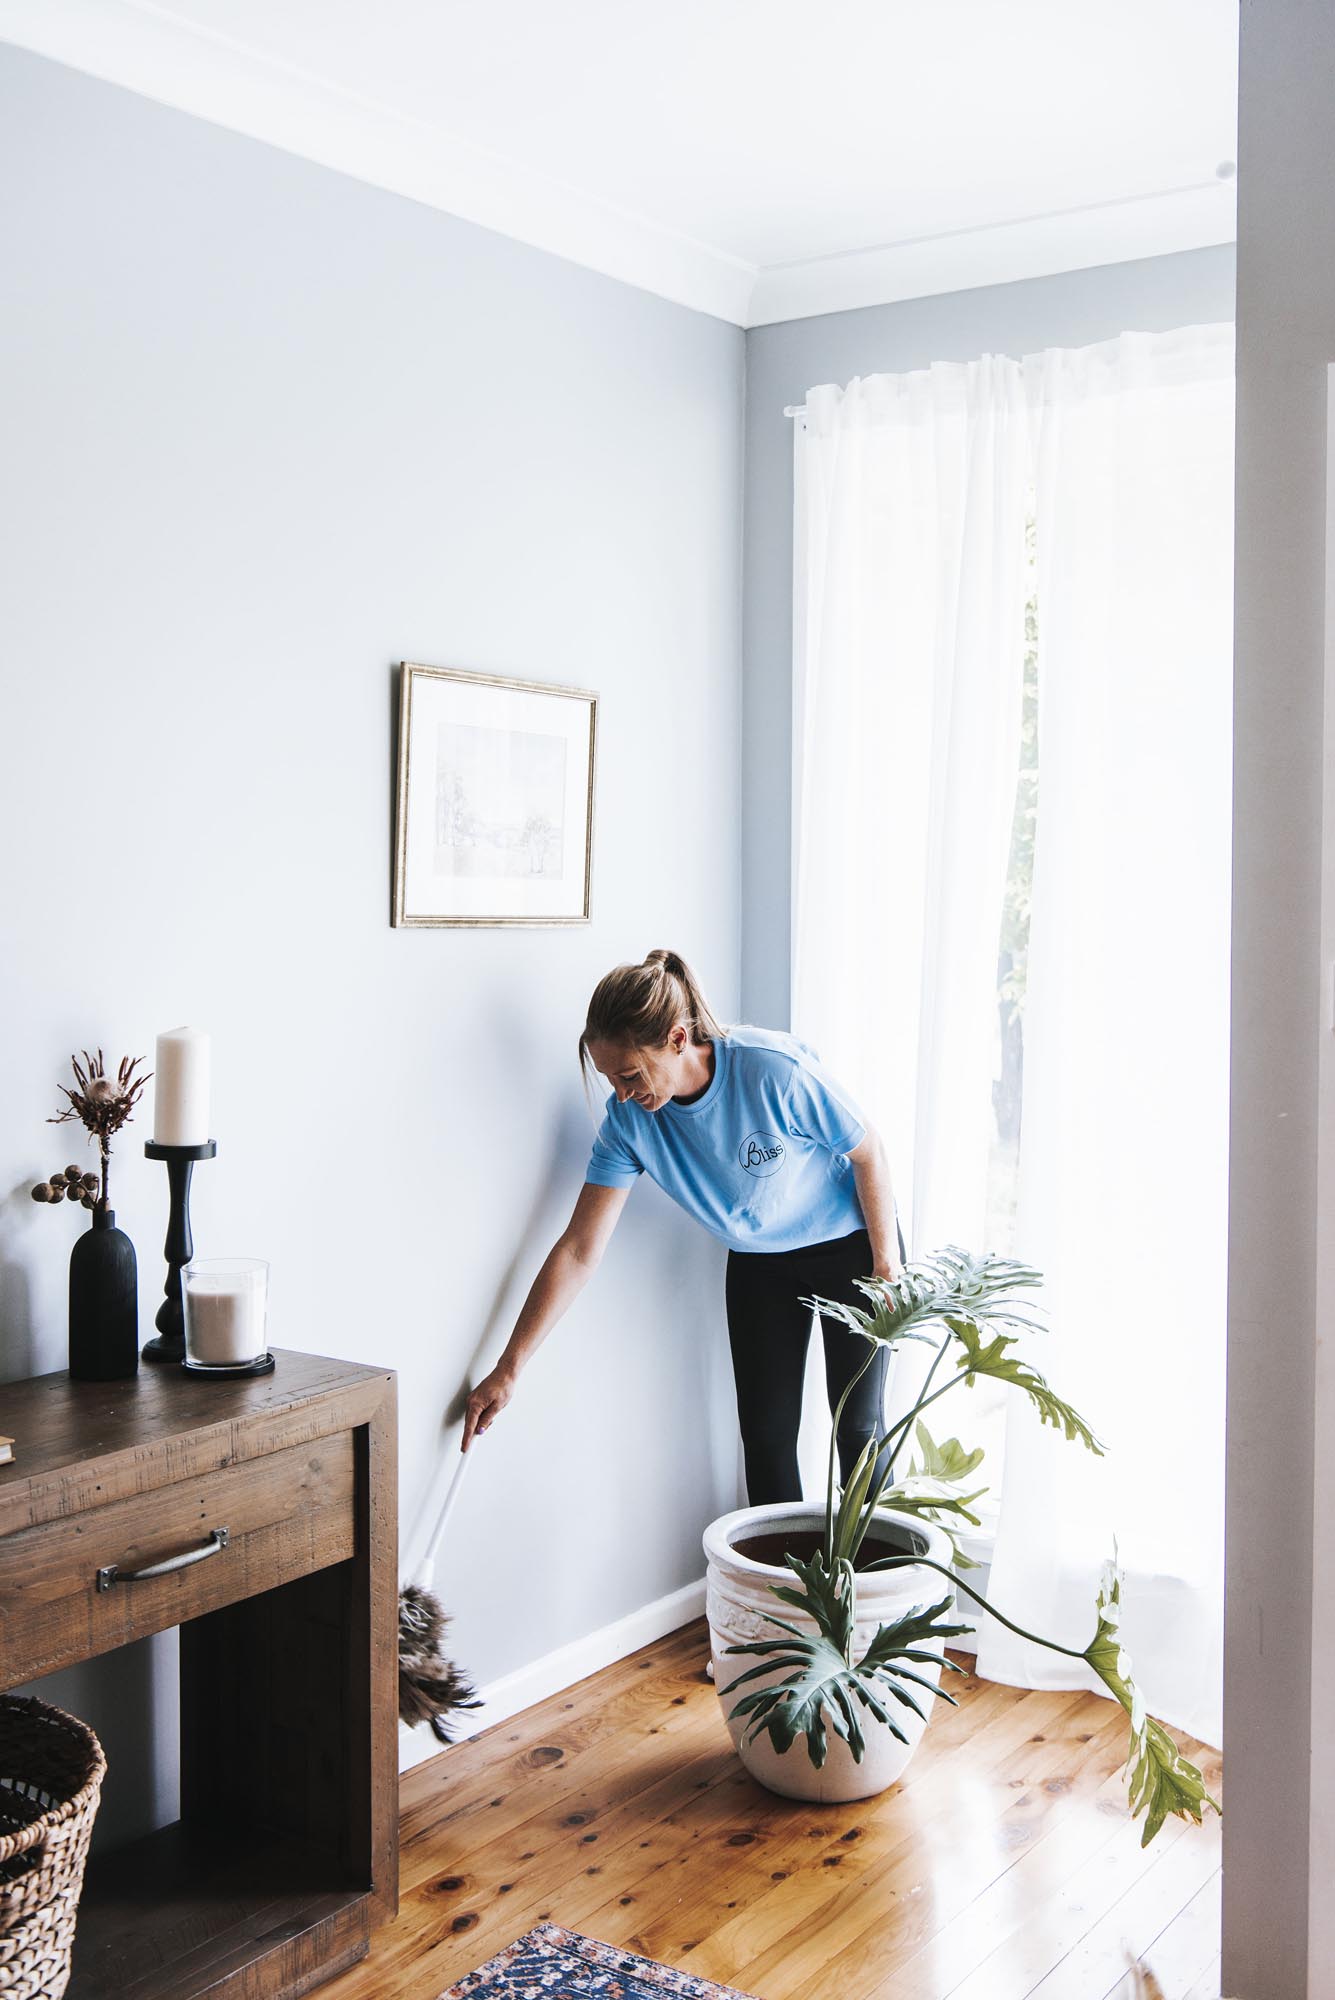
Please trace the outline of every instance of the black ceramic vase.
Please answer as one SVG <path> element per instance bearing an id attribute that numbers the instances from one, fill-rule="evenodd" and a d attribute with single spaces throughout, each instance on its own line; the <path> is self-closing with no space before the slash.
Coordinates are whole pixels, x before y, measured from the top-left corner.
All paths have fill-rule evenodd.
<path id="1" fill-rule="evenodd" d="M 136 1375 L 138 1363 L 137 1263 L 131 1239 L 115 1226 L 115 1212 L 98 1207 L 93 1210 L 91 1227 L 77 1239 L 71 1253 L 69 1279 L 69 1372 L 73 1379 L 92 1381 L 124 1380 Z"/>

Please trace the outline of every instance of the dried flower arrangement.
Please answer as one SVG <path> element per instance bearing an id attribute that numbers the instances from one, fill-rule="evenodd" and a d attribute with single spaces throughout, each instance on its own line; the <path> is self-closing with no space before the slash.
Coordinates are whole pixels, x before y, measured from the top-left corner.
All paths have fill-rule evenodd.
<path id="1" fill-rule="evenodd" d="M 83 1064 L 73 1055 L 70 1060 L 77 1086 L 59 1086 L 70 1102 L 48 1123 L 82 1122 L 91 1141 L 97 1141 L 100 1157 L 100 1174 L 83 1171 L 74 1163 L 31 1188 L 32 1199 L 46 1204 L 77 1200 L 88 1210 L 109 1207 L 110 1140 L 130 1119 L 151 1073 L 135 1074 L 144 1058 L 122 1058 L 114 1078 L 107 1075 L 101 1048 L 94 1057 L 83 1051 Z"/>

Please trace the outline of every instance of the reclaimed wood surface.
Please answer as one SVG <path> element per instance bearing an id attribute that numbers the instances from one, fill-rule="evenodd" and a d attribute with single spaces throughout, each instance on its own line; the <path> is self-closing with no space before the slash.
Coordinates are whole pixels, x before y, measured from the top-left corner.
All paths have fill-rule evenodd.
<path id="1" fill-rule="evenodd" d="M 0 1684 L 17 1684 L 95 1656 L 353 1556 L 355 1547 L 354 1432 L 339 1430 L 308 1445 L 293 1446 L 79 1513 L 0 1537 Z M 110 1563 L 122 1571 L 138 1569 L 206 1544 L 210 1533 L 223 1527 L 228 1531 L 228 1544 L 201 1562 L 162 1576 L 97 1589 L 97 1571 Z"/>
<path id="2" fill-rule="evenodd" d="M 255 1834 L 245 1843 L 224 1829 L 218 1836 L 192 1835 L 180 1822 L 91 1864 L 80 1911 L 68 2000 L 184 2000 L 184 1996 L 226 1996 L 226 2000 L 285 2000 L 312 1990 L 366 1954 L 368 1929 L 365 1897 L 345 1888 L 329 1889 L 326 1871 L 305 1863 L 290 1842 Z"/>
<path id="3" fill-rule="evenodd" d="M 278 1367 L 269 1377 L 212 1380 L 188 1376 L 177 1368 L 142 1365 L 135 1378 L 123 1383 L 81 1383 L 61 1372 L 0 1385 L 0 1417 L 19 1442 L 15 1461 L 0 1465 L 0 1537 L 46 1521 L 89 1512 L 125 1498 L 369 1422 L 382 1400 L 389 1371 L 277 1349 Z"/>
<path id="4" fill-rule="evenodd" d="M 0 1408 L 23 1445 L 21 1460 L 0 1470 L 0 1688 L 173 1624 L 181 1624 L 181 1822 L 89 1864 L 68 2000 L 294 2000 L 364 1954 L 372 1927 L 397 1908 L 396 1381 L 389 1371 L 282 1351 L 271 1377 L 204 1382 L 172 1369 L 145 1369 L 129 1384 L 74 1384 L 63 1374 L 0 1386 Z M 199 1545 L 224 1524 L 233 1538 L 221 1553 L 167 1576 L 96 1592 L 96 1569 L 107 1562 L 133 1568 Z"/>
<path id="5" fill-rule="evenodd" d="M 1172 1821 L 1147 1851 L 1125 1805 L 1126 1717 L 1094 1695 L 1032 1692 L 951 1676 L 959 1708 L 940 1707 L 904 1782 L 879 1799 L 837 1807 L 778 1800 L 747 1777 L 731 1751 L 714 1690 L 704 1677 L 705 1632 L 695 1624 L 408 1773 L 401 1782 L 401 1914 L 373 1937 L 367 1961 L 330 1984 L 327 2000 L 429 2000 L 538 1921 L 553 1921 L 769 2000 L 1133 2000 L 1217 2000 L 1220 1832 L 1213 1818 L 1200 1830 Z M 1216 1791 L 1220 1774 L 1217 1753 L 1186 1743 Z"/>

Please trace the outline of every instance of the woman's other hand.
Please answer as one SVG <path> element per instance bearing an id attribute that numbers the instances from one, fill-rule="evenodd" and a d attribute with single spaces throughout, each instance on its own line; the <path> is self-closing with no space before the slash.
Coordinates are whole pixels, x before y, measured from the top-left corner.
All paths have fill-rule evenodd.
<path id="1" fill-rule="evenodd" d="M 467 1451 L 475 1437 L 485 1432 L 511 1399 L 515 1384 L 515 1376 L 509 1369 L 499 1366 L 489 1373 L 470 1394 L 467 1405 L 461 1449 Z"/>

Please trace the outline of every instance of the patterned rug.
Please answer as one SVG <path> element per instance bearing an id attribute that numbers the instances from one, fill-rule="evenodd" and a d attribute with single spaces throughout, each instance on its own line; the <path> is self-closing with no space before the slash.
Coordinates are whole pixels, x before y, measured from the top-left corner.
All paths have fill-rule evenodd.
<path id="1" fill-rule="evenodd" d="M 663 1995 L 678 1996 L 678 2000 L 751 2000 L 740 1992 L 648 1960 L 552 1924 L 543 1924 L 526 1934 L 485 1965 L 472 1972 L 441 1995 L 438 2000 L 493 2000 L 493 1996 L 504 1996 L 506 2000 L 583 2000 L 583 1996 L 596 1996 L 596 2000 L 656 2000 Z"/>

